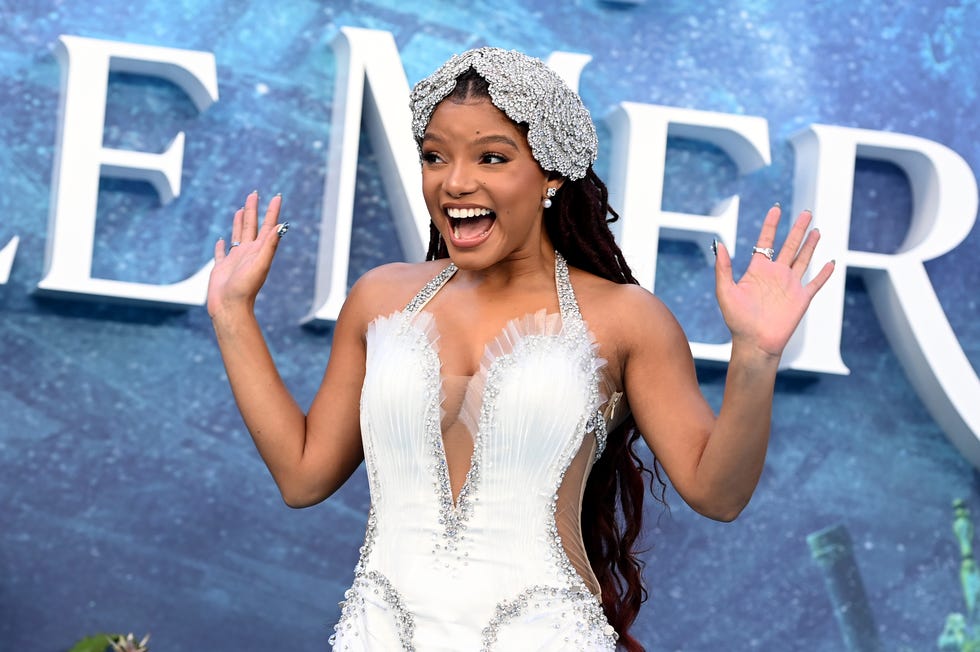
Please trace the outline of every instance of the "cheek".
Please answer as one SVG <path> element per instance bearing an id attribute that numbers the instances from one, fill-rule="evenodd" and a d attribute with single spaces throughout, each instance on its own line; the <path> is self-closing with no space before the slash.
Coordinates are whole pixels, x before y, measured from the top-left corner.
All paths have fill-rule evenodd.
<path id="1" fill-rule="evenodd" d="M 438 206 L 438 183 L 433 179 L 431 175 L 427 175 L 423 172 L 422 185 L 422 190 L 424 201 L 430 209 L 434 206 Z"/>
<path id="2" fill-rule="evenodd" d="M 526 213 L 537 214 L 541 209 L 541 205 L 542 197 L 538 195 L 537 186 L 533 183 L 525 183 L 522 187 L 522 192 L 515 194 L 513 200 L 515 206 L 519 206 L 521 211 Z"/>
<path id="3" fill-rule="evenodd" d="M 427 173 L 423 167 L 422 176 L 421 174 L 422 180 L 421 186 L 424 194 L 428 195 L 434 187 L 434 182 L 433 175 L 428 172 Z"/>
<path id="4" fill-rule="evenodd" d="M 512 228 L 522 230 L 531 229 L 537 224 L 541 214 L 540 202 L 532 193 L 525 191 L 520 193 L 515 193 L 508 197 L 507 208 L 503 211 L 504 221 Z"/>

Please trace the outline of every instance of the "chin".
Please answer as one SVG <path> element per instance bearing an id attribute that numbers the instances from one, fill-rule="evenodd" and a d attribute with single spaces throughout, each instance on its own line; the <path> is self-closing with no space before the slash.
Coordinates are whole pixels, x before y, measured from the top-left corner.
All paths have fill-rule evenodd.
<path id="1" fill-rule="evenodd" d="M 481 246 L 470 248 L 457 248 L 450 245 L 448 248 L 449 256 L 452 261 L 459 269 L 471 271 L 486 269 L 500 262 L 503 258 L 497 250 L 489 245 L 485 244 Z"/>

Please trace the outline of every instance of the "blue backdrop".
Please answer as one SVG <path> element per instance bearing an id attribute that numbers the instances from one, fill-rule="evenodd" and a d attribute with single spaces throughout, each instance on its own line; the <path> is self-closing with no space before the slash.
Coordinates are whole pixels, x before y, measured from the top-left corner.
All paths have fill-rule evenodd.
<path id="1" fill-rule="evenodd" d="M 56 652 L 96 630 L 151 632 L 153 650 L 324 650 L 362 541 L 368 498 L 362 471 L 328 502 L 299 512 L 284 507 L 234 408 L 204 308 L 172 311 L 40 297 L 33 292 L 42 274 L 59 98 L 59 68 L 52 51 L 61 34 L 214 52 L 221 100 L 201 114 L 178 87 L 148 77 L 111 75 L 105 145 L 160 152 L 179 129 L 187 133 L 182 195 L 163 208 L 148 184 L 104 180 L 100 188 L 93 276 L 157 283 L 177 281 L 202 266 L 247 191 L 282 192 L 291 225 L 256 310 L 284 378 L 302 404 L 311 400 L 331 348 L 330 332 L 298 326 L 312 299 L 335 67 L 330 42 L 344 25 L 393 33 L 411 84 L 455 52 L 486 43 L 545 57 L 555 50 L 591 53 L 580 87 L 586 103 L 599 119 L 623 100 L 765 117 L 770 127 L 773 165 L 741 178 L 722 151 L 689 141 L 672 141 L 667 162 L 665 209 L 703 213 L 724 195 L 742 195 L 739 241 L 750 241 L 772 200 L 791 205 L 794 158 L 788 136 L 815 122 L 915 134 L 947 145 L 980 170 L 980 130 L 977 123 L 980 14 L 976 1 L 908 3 L 875 0 L 640 2 L 499 0 L 491 12 L 472 2 L 361 0 L 340 1 L 176 0 L 77 2 L 0 0 L 0 248 L 16 235 L 21 241 L 9 280 L 0 293 L 0 649 Z M 950 501 L 959 497 L 975 508 L 980 497 L 973 468 L 954 450 L 910 386 L 882 333 L 861 282 L 848 281 L 842 354 L 852 374 L 779 377 L 772 442 L 760 488 L 749 507 L 734 524 L 710 523 L 668 492 L 669 512 L 650 500 L 646 537 L 650 598 L 634 629 L 655 650 L 841 650 L 845 646 L 822 569 L 812 555 L 806 536 L 834 525 L 847 528 L 870 608 L 865 619 L 887 650 L 933 650 L 948 613 L 964 609 Z M 862 162 L 858 167 L 851 245 L 873 251 L 894 251 L 908 227 L 911 198 L 905 177 L 892 166 Z M 661 243 L 657 289 L 694 340 L 718 341 L 725 331 L 712 298 L 712 276 L 690 245 Z M 367 138 L 362 138 L 350 277 L 402 256 Z M 976 227 L 960 247 L 926 267 L 973 368 L 980 366 L 976 256 L 980 238 Z M 715 407 L 720 401 L 724 371 L 702 365 L 703 390 Z M 600 123 L 600 176 L 608 171 L 608 131 Z"/>

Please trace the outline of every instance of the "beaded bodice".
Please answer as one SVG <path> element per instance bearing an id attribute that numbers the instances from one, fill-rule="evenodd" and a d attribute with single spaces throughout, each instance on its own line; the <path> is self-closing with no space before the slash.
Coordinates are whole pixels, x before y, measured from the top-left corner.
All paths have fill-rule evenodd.
<path id="1" fill-rule="evenodd" d="M 435 319 L 423 308 L 457 271 L 452 264 L 428 283 L 402 311 L 375 320 L 368 329 L 366 370 L 361 399 L 361 429 L 372 502 L 366 541 L 335 637 L 335 649 L 486 650 L 553 649 L 612 650 L 615 638 L 593 593 L 597 589 L 582 546 L 579 518 L 584 481 L 605 443 L 606 426 L 600 410 L 600 358 L 578 308 L 564 259 L 555 257 L 560 313 L 549 315 L 544 311 L 514 320 L 486 347 L 480 370 L 468 384 L 459 415 L 474 439 L 469 469 L 457 496 L 453 493 L 441 426 L 445 398 Z"/>

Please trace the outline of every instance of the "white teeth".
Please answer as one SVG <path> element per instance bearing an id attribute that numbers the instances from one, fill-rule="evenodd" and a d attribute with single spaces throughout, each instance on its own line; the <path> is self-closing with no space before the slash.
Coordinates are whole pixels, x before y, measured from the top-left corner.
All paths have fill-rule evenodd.
<path id="1" fill-rule="evenodd" d="M 447 208 L 446 211 L 449 217 L 456 219 L 463 219 L 488 215 L 492 213 L 491 210 L 484 208 L 466 208 L 462 209 L 458 208 Z"/>

